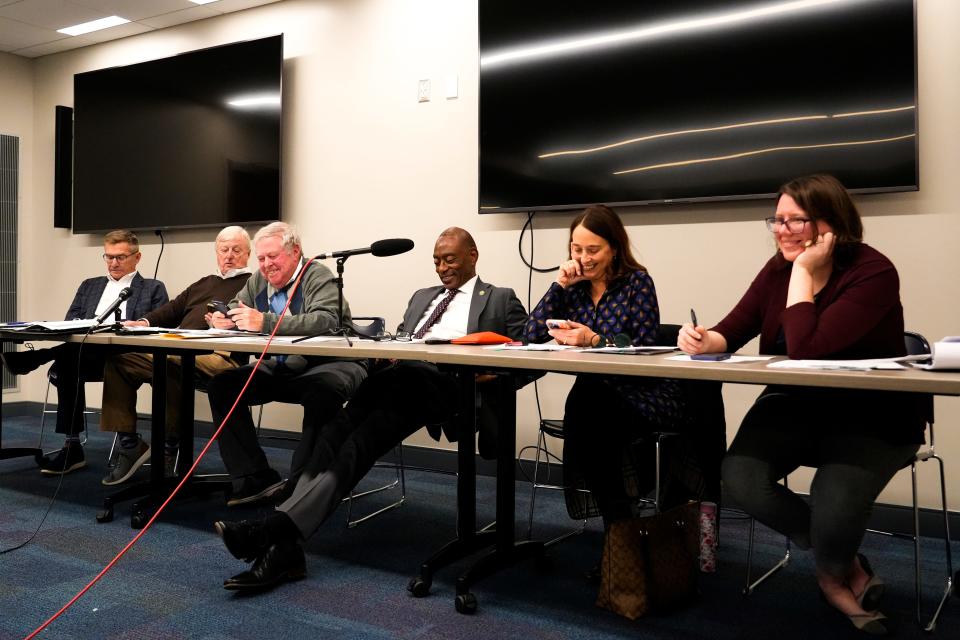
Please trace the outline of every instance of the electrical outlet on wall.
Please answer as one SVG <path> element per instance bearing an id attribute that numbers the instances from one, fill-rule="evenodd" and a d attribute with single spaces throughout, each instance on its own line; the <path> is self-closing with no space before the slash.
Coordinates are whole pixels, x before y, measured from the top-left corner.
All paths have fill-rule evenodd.
<path id="1" fill-rule="evenodd" d="M 418 83 L 418 102 L 426 102 L 430 101 L 430 94 L 431 84 L 429 79 L 421 79 Z"/>

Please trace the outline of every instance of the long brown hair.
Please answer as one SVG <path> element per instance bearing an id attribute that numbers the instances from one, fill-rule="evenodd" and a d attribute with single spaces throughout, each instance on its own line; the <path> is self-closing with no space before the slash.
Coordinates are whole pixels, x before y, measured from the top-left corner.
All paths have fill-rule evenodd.
<path id="1" fill-rule="evenodd" d="M 607 241 L 613 253 L 610 269 L 609 280 L 614 279 L 635 271 L 646 271 L 645 267 L 638 262 L 632 253 L 627 233 L 617 213 L 605 205 L 594 205 L 587 208 L 573 220 L 570 226 L 570 236 L 568 242 L 568 257 L 572 257 L 569 251 L 569 245 L 572 241 L 572 233 L 577 227 L 582 225 L 586 229 Z"/>
<path id="2" fill-rule="evenodd" d="M 863 227 L 861 217 L 847 190 L 835 177 L 825 174 L 817 174 L 794 179 L 781 186 L 778 192 L 778 202 L 781 195 L 789 195 L 806 214 L 816 223 L 820 221 L 827 223 L 832 228 L 836 238 L 834 257 L 841 260 L 847 257 L 857 244 L 862 243 L 863 235 Z"/>

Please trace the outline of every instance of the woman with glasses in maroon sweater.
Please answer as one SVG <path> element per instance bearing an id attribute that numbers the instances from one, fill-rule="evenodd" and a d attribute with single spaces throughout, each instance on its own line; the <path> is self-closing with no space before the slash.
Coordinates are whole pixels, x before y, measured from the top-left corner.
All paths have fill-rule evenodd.
<path id="1" fill-rule="evenodd" d="M 884 585 L 858 551 L 873 502 L 895 473 L 911 459 L 923 441 L 924 426 L 919 400 L 912 394 L 789 386 L 767 386 L 745 417 L 724 461 L 722 475 L 725 491 L 749 514 L 788 537 L 800 548 L 813 550 L 818 583 L 827 602 L 847 616 L 857 630 L 882 636 L 888 632 L 887 619 L 878 609 Z M 832 176 L 817 175 L 795 179 L 780 188 L 776 213 L 765 221 L 777 244 L 777 253 L 762 269 L 735 308 L 713 329 L 685 324 L 677 344 L 688 354 L 736 351 L 759 334 L 760 353 L 800 359 L 862 359 L 905 355 L 904 325 L 897 270 L 885 256 L 862 242 L 862 219 L 845 188 Z M 799 466 L 816 467 L 808 502 L 777 482 Z"/>

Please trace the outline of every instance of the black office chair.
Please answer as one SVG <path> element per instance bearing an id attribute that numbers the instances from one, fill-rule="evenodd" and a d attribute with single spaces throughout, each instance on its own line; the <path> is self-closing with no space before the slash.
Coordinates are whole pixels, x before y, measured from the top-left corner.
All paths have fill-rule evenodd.
<path id="1" fill-rule="evenodd" d="M 936 460 L 938 464 L 940 483 L 941 501 L 940 511 L 943 518 L 943 528 L 945 551 L 945 584 L 943 594 L 935 611 L 924 629 L 928 632 L 934 631 L 940 612 L 953 590 L 954 572 L 952 560 L 948 505 L 943 460 L 935 453 L 933 397 L 929 397 L 924 400 L 928 444 L 922 445 L 908 465 L 911 470 L 913 513 L 913 534 L 907 534 L 868 529 L 869 532 L 887 536 L 912 540 L 914 545 L 915 592 L 916 602 L 916 621 L 923 627 L 920 546 L 919 504 L 917 494 L 917 464 L 929 460 Z M 788 564 L 790 560 L 790 541 L 786 539 L 786 549 L 784 557 L 758 579 L 751 582 L 752 558 L 755 529 L 755 520 L 751 519 L 750 531 L 748 541 L 747 576 L 743 594 L 747 597 L 768 578 Z M 919 333 L 905 331 L 904 336 L 907 355 L 919 355 L 931 353 L 929 342 Z M 782 481 L 787 487 L 787 477 Z"/>

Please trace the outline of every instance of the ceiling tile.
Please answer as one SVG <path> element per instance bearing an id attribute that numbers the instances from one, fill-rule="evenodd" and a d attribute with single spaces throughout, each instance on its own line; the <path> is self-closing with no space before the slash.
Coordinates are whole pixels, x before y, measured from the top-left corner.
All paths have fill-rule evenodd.
<path id="1" fill-rule="evenodd" d="M 0 7 L 0 17 L 5 17 L 25 23 L 54 30 L 98 19 L 110 15 L 63 0 L 29 0 L 14 4 Z"/>
<path id="2" fill-rule="evenodd" d="M 106 15 L 118 15 L 133 21 L 140 21 L 144 19 L 197 6 L 187 0 L 68 0 L 77 4 L 93 9 Z"/>
<path id="3" fill-rule="evenodd" d="M 65 36 L 52 30 L 39 27 L 6 18 L 0 16 L 0 47 L 8 51 L 61 39 Z"/>
<path id="4" fill-rule="evenodd" d="M 16 50 L 11 52 L 17 55 L 25 57 L 32 58 L 48 55 L 82 47 L 94 43 L 87 40 L 82 36 L 74 37 L 66 36 L 62 39 Z"/>
<path id="5" fill-rule="evenodd" d="M 203 6 L 195 6 L 195 7 L 139 20 L 140 23 L 159 29 L 189 22 L 222 15 L 221 13 Z"/>
<path id="6" fill-rule="evenodd" d="M 280 0 L 221 0 L 206 6 L 215 7 L 218 11 L 225 12 L 231 12 L 268 4 L 279 1 Z"/>

